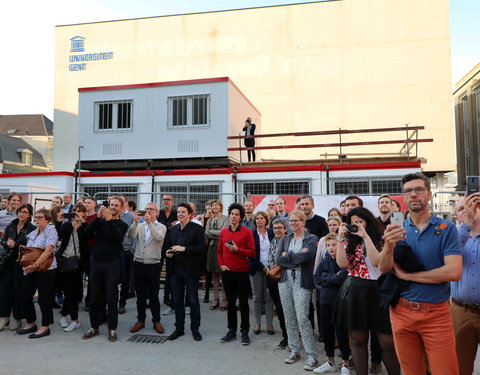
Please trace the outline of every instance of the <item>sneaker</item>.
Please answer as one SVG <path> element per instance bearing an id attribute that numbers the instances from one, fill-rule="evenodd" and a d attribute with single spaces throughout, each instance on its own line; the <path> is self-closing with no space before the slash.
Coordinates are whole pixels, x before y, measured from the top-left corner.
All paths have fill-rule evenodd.
<path id="1" fill-rule="evenodd" d="M 186 315 L 190 315 L 190 307 L 188 306 L 186 307 L 185 308 L 185 313 Z"/>
<path id="2" fill-rule="evenodd" d="M 288 340 L 285 338 L 283 338 L 279 344 L 277 346 L 278 349 L 285 349 L 288 345 Z"/>
<path id="3" fill-rule="evenodd" d="M 249 333 L 243 333 L 241 336 L 241 345 L 246 346 L 250 344 L 250 340 L 248 334 Z"/>
<path id="4" fill-rule="evenodd" d="M 318 367 L 319 363 L 318 362 L 315 358 L 309 357 L 306 361 L 304 366 L 304 370 L 308 371 L 312 371 L 313 370 L 317 367 Z"/>
<path id="5" fill-rule="evenodd" d="M 117 341 L 117 335 L 115 330 L 108 330 L 108 341 L 113 342 Z"/>
<path id="6" fill-rule="evenodd" d="M 84 340 L 89 339 L 95 336 L 99 335 L 99 330 L 97 329 L 90 328 L 82 337 Z"/>
<path id="7" fill-rule="evenodd" d="M 220 339 L 220 342 L 225 343 L 236 339 L 237 336 L 235 331 L 231 330 L 229 330 L 225 336 Z"/>
<path id="8" fill-rule="evenodd" d="M 340 367 L 340 374 L 343 375 L 350 375 L 350 371 L 349 367 L 343 364 L 341 364 Z"/>
<path id="9" fill-rule="evenodd" d="M 73 321 L 65 328 L 64 329 L 65 332 L 71 332 L 75 330 L 76 329 L 80 328 L 80 323 L 75 321 Z"/>
<path id="10" fill-rule="evenodd" d="M 289 356 L 289 357 L 284 360 L 284 362 L 288 364 L 292 364 L 298 361 L 301 357 L 300 353 L 295 353 L 297 352 L 292 351 Z"/>
<path id="11" fill-rule="evenodd" d="M 370 374 L 377 375 L 381 375 L 382 371 L 382 367 L 381 363 L 377 362 L 373 362 L 371 363 Z"/>
<path id="12" fill-rule="evenodd" d="M 59 322 L 62 328 L 65 328 L 69 326 L 69 323 L 66 317 L 62 317 Z"/>
<path id="13" fill-rule="evenodd" d="M 169 307 L 163 311 L 162 314 L 163 315 L 171 315 L 175 313 L 173 312 L 175 312 L 173 308 Z"/>
<path id="14" fill-rule="evenodd" d="M 335 365 L 332 363 L 328 361 L 326 362 L 320 366 L 314 369 L 313 372 L 317 374 L 331 373 L 335 373 L 336 371 Z"/>

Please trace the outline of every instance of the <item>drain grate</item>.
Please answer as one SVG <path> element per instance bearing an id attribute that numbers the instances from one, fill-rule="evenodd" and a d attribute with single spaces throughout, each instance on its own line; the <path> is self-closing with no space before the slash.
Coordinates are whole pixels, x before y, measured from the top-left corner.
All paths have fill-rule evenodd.
<path id="1" fill-rule="evenodd" d="M 132 336 L 126 341 L 142 343 L 156 344 L 159 344 L 164 343 L 167 339 L 168 336 L 152 335 L 136 334 Z"/>

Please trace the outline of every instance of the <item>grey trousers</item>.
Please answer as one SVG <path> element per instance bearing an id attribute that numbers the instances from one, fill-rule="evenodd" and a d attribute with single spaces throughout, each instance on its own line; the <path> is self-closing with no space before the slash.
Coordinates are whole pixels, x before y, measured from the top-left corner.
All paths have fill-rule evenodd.
<path id="1" fill-rule="evenodd" d="M 302 341 L 307 356 L 312 358 L 317 359 L 317 351 L 311 323 L 309 319 L 309 308 L 312 290 L 303 289 L 300 285 L 300 276 L 298 271 L 294 281 L 292 278 L 290 270 L 285 270 L 287 273 L 287 280 L 278 284 L 281 302 L 284 310 L 286 328 L 288 337 L 288 343 L 293 352 L 300 353 Z"/>
<path id="2" fill-rule="evenodd" d="M 265 303 L 266 324 L 269 326 L 273 325 L 273 309 L 274 305 L 268 290 L 266 280 L 266 276 L 262 271 L 258 271 L 252 276 L 250 276 L 251 286 L 252 284 L 253 299 L 253 303 L 255 320 L 255 324 L 260 326 L 261 322 L 262 310 L 262 304 Z"/>

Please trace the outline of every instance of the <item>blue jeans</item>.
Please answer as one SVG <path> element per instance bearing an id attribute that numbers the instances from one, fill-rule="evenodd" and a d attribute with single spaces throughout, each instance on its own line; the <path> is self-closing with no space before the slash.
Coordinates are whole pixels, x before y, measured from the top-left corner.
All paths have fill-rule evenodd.
<path id="1" fill-rule="evenodd" d="M 200 309 L 198 293 L 199 283 L 199 277 L 193 277 L 186 272 L 182 267 L 176 266 L 173 271 L 172 280 L 173 299 L 175 312 L 175 322 L 176 330 L 179 331 L 184 332 L 185 320 L 185 302 L 190 308 L 190 316 L 191 322 L 190 327 L 193 332 L 199 330 L 201 317 L 200 316 Z"/>

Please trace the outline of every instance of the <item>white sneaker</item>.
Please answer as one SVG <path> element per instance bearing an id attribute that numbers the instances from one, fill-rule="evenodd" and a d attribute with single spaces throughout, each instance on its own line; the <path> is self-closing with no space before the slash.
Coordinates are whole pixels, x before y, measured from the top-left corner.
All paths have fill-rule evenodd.
<path id="1" fill-rule="evenodd" d="M 320 366 L 314 369 L 313 372 L 317 374 L 331 373 L 335 373 L 336 371 L 335 365 L 330 363 L 328 360 L 327 362 L 326 362 Z"/>
<path id="2" fill-rule="evenodd" d="M 317 360 L 315 358 L 311 357 L 307 358 L 306 362 L 303 368 L 307 371 L 311 371 L 315 369 L 318 365 L 319 364 Z"/>
<path id="3" fill-rule="evenodd" d="M 341 375 L 350 375 L 350 372 L 349 367 L 343 364 L 341 364 L 340 367 L 340 371 Z"/>
<path id="4" fill-rule="evenodd" d="M 62 328 L 65 328 L 69 326 L 69 323 L 66 317 L 62 317 L 59 322 Z"/>
<path id="5" fill-rule="evenodd" d="M 174 314 L 175 310 L 173 308 L 169 307 L 161 313 L 163 314 L 161 315 L 169 315 Z"/>
<path id="6" fill-rule="evenodd" d="M 80 328 L 80 323 L 75 321 L 73 321 L 65 328 L 64 329 L 65 332 L 71 332 L 76 329 Z"/>

